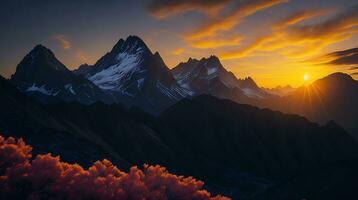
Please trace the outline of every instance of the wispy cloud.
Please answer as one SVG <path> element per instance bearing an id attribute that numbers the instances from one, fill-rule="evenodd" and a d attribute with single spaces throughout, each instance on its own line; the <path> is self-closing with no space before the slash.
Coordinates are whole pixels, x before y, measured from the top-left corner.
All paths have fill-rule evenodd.
<path id="1" fill-rule="evenodd" d="M 184 53 L 184 49 L 182 48 L 176 48 L 178 49 L 174 49 L 172 53 L 174 55 L 180 55 Z"/>
<path id="2" fill-rule="evenodd" d="M 59 43 L 63 49 L 70 49 L 72 46 L 72 44 L 66 36 L 61 34 L 58 34 L 51 36 L 51 38 Z"/>
<path id="3" fill-rule="evenodd" d="M 224 14 L 208 20 L 194 32 L 187 35 L 187 39 L 193 40 L 215 35 L 220 31 L 229 31 L 241 22 L 244 18 L 249 16 L 257 12 L 268 8 L 281 3 L 287 2 L 287 0 L 248 0 L 242 1 L 234 2 L 233 9 L 229 9 L 229 11 Z"/>
<path id="4" fill-rule="evenodd" d="M 240 45 L 241 37 L 237 36 L 226 38 L 221 33 L 229 31 L 236 27 L 245 18 L 257 12 L 288 1 L 289 0 L 210 0 L 153 0 L 149 6 L 149 10 L 154 17 L 159 18 L 166 18 L 180 13 L 184 13 L 189 11 L 204 12 L 209 16 L 199 25 L 197 29 L 183 35 L 183 37 L 192 47 L 201 49 L 206 48 L 214 48 L 219 47 Z"/>
<path id="5" fill-rule="evenodd" d="M 223 38 L 209 38 L 201 40 L 192 41 L 191 44 L 192 47 L 201 49 L 210 48 L 214 48 L 226 46 L 235 46 L 239 45 L 242 39 L 242 38 L 238 36 L 235 36 L 227 39 Z"/>
<path id="6" fill-rule="evenodd" d="M 326 55 L 330 57 L 334 59 L 329 62 L 330 64 L 339 65 L 354 65 L 358 64 L 358 48 L 352 48 L 354 49 L 350 49 L 342 51 L 338 51 L 331 53 L 328 55 Z"/>
<path id="7" fill-rule="evenodd" d="M 331 9 L 326 9 L 318 10 L 320 9 L 316 9 L 314 10 L 303 10 L 293 13 L 293 14 L 283 18 L 279 21 L 274 24 L 273 28 L 279 29 L 285 27 L 293 25 L 308 19 L 322 15 L 326 14 L 331 12 Z"/>
<path id="8" fill-rule="evenodd" d="M 358 48 L 351 48 L 353 49 L 349 49 L 341 51 L 337 51 L 326 54 L 322 56 L 317 57 L 308 61 L 308 62 L 312 62 L 316 64 L 323 65 L 339 65 L 352 66 L 348 69 L 351 70 L 357 70 L 358 68 L 358 66 L 354 66 L 357 65 L 358 65 Z"/>
<path id="9" fill-rule="evenodd" d="M 305 57 L 314 55 L 323 48 L 331 44 L 345 40 L 351 37 L 358 32 L 358 6 L 345 10 L 330 18 L 325 21 L 323 21 L 311 24 L 300 24 L 301 21 L 322 15 L 323 14 L 328 13 L 323 10 L 311 10 L 301 11 L 289 16 L 274 24 L 272 27 L 271 33 L 258 38 L 246 46 L 231 52 L 225 52 L 220 56 L 225 59 L 232 59 L 244 57 L 257 50 L 262 51 L 279 51 L 280 54 L 290 57 Z"/>
<path id="10" fill-rule="evenodd" d="M 81 50 L 79 50 L 75 53 L 75 57 L 82 63 L 89 63 L 91 60 L 89 55 L 85 52 Z"/>

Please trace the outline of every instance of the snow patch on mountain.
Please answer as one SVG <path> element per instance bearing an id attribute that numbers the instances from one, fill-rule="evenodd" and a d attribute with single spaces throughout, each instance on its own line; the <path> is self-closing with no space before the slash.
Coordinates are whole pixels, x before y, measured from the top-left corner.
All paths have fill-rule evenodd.
<path id="1" fill-rule="evenodd" d="M 207 68 L 207 75 L 209 76 L 217 72 L 218 72 L 218 68 L 216 67 L 212 67 L 214 68 Z"/>
<path id="2" fill-rule="evenodd" d="M 139 70 L 140 68 L 141 58 L 140 53 L 142 48 L 138 48 L 136 52 L 136 54 L 120 53 L 117 57 L 118 63 L 107 68 L 97 73 L 90 77 L 89 78 L 90 82 L 91 81 L 102 89 L 109 90 L 120 90 L 121 88 L 121 83 L 128 78 L 130 78 L 132 74 Z"/>
<path id="3" fill-rule="evenodd" d="M 26 89 L 26 92 L 37 92 L 41 93 L 45 95 L 51 96 L 55 96 L 59 93 L 58 92 L 54 92 L 50 90 L 48 90 L 44 87 L 47 85 L 37 86 L 35 85 L 37 84 L 33 84 L 33 85 Z"/>
<path id="4" fill-rule="evenodd" d="M 138 88 L 142 88 L 144 84 L 145 78 L 140 78 L 142 79 L 137 80 L 137 86 Z"/>
<path id="5" fill-rule="evenodd" d="M 157 81 L 156 84 L 156 86 L 161 92 L 162 93 L 171 99 L 176 100 L 176 101 L 180 99 L 174 94 L 173 93 L 171 89 L 169 88 L 168 88 L 159 81 Z"/>
<path id="6" fill-rule="evenodd" d="M 258 92 L 253 89 L 249 88 L 242 88 L 242 90 L 246 96 L 253 98 L 257 98 L 264 99 L 264 97 Z"/>
<path id="7" fill-rule="evenodd" d="M 72 94 L 76 95 L 76 93 L 73 89 L 73 88 L 72 84 L 69 84 L 65 85 L 65 88 L 71 92 Z"/>

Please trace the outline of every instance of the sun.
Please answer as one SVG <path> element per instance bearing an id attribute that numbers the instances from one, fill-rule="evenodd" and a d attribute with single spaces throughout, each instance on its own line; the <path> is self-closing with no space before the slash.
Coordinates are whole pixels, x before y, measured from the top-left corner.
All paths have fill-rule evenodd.
<path id="1" fill-rule="evenodd" d="M 303 80 L 306 81 L 308 81 L 310 77 L 309 74 L 305 73 L 303 76 Z"/>

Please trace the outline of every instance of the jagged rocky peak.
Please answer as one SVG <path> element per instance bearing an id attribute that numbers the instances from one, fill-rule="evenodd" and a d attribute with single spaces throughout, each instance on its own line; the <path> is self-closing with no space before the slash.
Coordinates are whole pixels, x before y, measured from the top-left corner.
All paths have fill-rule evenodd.
<path id="1" fill-rule="evenodd" d="M 50 79 L 54 76 L 59 73 L 63 74 L 67 74 L 71 73 L 55 56 L 53 52 L 49 49 L 42 45 L 38 45 L 32 49 L 23 59 L 17 66 L 15 74 L 10 78 L 14 82 L 45 82 L 45 80 Z"/>
<path id="2" fill-rule="evenodd" d="M 159 53 L 157 52 L 153 54 L 144 42 L 144 41 L 137 36 L 129 36 L 126 40 L 120 39 L 110 52 L 101 58 L 85 76 L 86 77 L 101 88 L 107 90 L 122 91 L 128 88 L 133 88 L 133 84 L 138 85 L 138 82 L 143 83 L 144 80 L 150 79 L 154 82 L 157 80 L 172 80 L 164 82 L 173 82 L 174 80 Z M 169 76 L 171 77 L 164 77 Z"/>
<path id="3" fill-rule="evenodd" d="M 151 53 L 150 49 L 148 47 L 142 39 L 137 36 L 132 36 L 134 35 L 127 37 L 126 40 L 120 39 L 117 43 L 113 48 L 111 52 L 112 53 L 116 53 L 116 54 L 125 52 L 129 54 L 147 53 Z"/>
<path id="4" fill-rule="evenodd" d="M 54 54 L 51 50 L 40 44 L 36 45 L 29 53 L 29 55 L 33 58 L 37 57 L 38 56 L 43 56 L 45 55 L 50 56 L 54 56 Z"/>
<path id="5" fill-rule="evenodd" d="M 183 62 L 179 63 L 176 67 L 172 69 L 173 74 L 179 78 L 183 75 L 187 76 L 188 74 L 186 73 L 190 73 L 192 75 L 196 74 L 196 76 L 200 74 L 197 73 L 205 73 L 200 75 L 202 76 L 206 74 L 207 75 L 212 75 L 217 74 L 216 72 L 222 71 L 226 71 L 226 70 L 222 65 L 218 57 L 214 55 L 211 55 L 211 56 L 207 58 L 205 57 L 199 60 L 195 59 L 194 59 L 190 57 L 187 62 Z"/>
<path id="6" fill-rule="evenodd" d="M 124 68 L 126 72 L 130 66 L 135 67 L 139 65 L 148 57 L 154 56 L 150 50 L 144 42 L 144 41 L 137 36 L 128 36 L 125 40 L 121 39 L 114 45 L 110 52 L 107 53 L 102 57 L 94 64 L 90 70 L 85 70 L 86 73 L 82 73 L 83 77 L 89 78 L 94 75 L 108 68 L 115 67 L 113 66 L 118 65 L 114 68 Z M 80 70 L 76 70 L 76 74 Z"/>
<path id="7" fill-rule="evenodd" d="M 20 63 L 18 67 L 20 67 L 21 68 L 16 70 L 21 70 L 22 65 L 23 66 L 36 68 L 43 67 L 50 67 L 53 69 L 60 71 L 68 71 L 68 70 L 63 64 L 58 61 L 53 52 L 49 49 L 42 45 L 36 45 L 24 58 Z"/>
<path id="8" fill-rule="evenodd" d="M 256 87 L 254 88 L 258 87 L 255 81 L 249 76 L 242 79 L 239 79 L 239 80 L 242 84 L 242 86 L 249 87 Z"/>
<path id="9" fill-rule="evenodd" d="M 57 59 L 52 51 L 42 45 L 38 45 L 30 51 L 18 65 L 15 73 L 11 78 L 11 82 L 21 91 L 44 103 L 57 102 L 57 100 L 62 100 L 67 102 L 76 101 L 85 104 L 90 104 L 97 101 L 112 102 L 111 97 L 107 95 L 92 83 L 82 77 L 77 76 L 68 69 Z"/>
<path id="10" fill-rule="evenodd" d="M 84 76 L 90 72 L 92 68 L 92 66 L 88 65 L 90 64 L 85 63 L 81 65 L 77 68 L 78 69 L 73 70 L 73 73 L 77 75 L 82 75 Z"/>
<path id="11" fill-rule="evenodd" d="M 103 90 L 111 94 L 128 106 L 137 106 L 147 111 L 151 112 L 155 110 L 161 110 L 187 95 L 179 86 L 158 52 L 153 53 L 148 47 L 142 39 L 137 36 L 130 36 L 124 40 L 122 38 L 116 43 L 110 52 L 106 54 L 93 65 L 90 70 L 82 75 Z"/>
<path id="12" fill-rule="evenodd" d="M 211 56 L 207 58 L 203 58 L 202 60 L 206 60 L 208 62 L 212 63 L 216 63 L 216 64 L 220 63 L 220 61 L 218 57 L 214 55 L 211 55 Z"/>

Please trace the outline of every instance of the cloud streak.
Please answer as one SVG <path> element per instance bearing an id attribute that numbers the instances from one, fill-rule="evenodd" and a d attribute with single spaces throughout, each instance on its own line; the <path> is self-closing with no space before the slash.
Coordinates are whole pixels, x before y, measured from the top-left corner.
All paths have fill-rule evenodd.
<path id="1" fill-rule="evenodd" d="M 329 63 L 329 64 L 338 65 L 354 65 L 358 64 L 358 48 L 352 48 L 354 49 L 350 49 L 342 51 L 338 51 L 331 53 L 325 56 L 332 59 Z M 355 69 L 358 67 L 353 67 L 350 69 Z"/>
<path id="2" fill-rule="evenodd" d="M 211 48 L 240 45 L 241 37 L 237 36 L 229 38 L 222 38 L 220 33 L 229 31 L 236 27 L 245 18 L 257 12 L 289 1 L 287 0 L 220 0 L 222 1 L 214 0 L 155 0 L 150 3 L 148 8 L 152 15 L 158 18 L 166 18 L 180 13 L 184 13 L 190 11 L 203 12 L 207 14 L 208 16 L 197 29 L 183 35 L 184 39 L 189 42 L 192 47 L 202 49 L 207 48 Z"/>
<path id="3" fill-rule="evenodd" d="M 191 46 L 195 48 L 203 49 L 210 48 L 214 48 L 226 46 L 234 46 L 239 45 L 242 40 L 242 38 L 237 36 L 227 39 L 220 39 L 222 38 L 214 39 L 206 39 L 202 40 L 192 41 Z"/>
<path id="4" fill-rule="evenodd" d="M 63 49 L 70 49 L 72 46 L 71 42 L 69 41 L 65 35 L 58 34 L 56 35 L 51 36 L 51 38 L 59 43 Z"/>
<path id="5" fill-rule="evenodd" d="M 338 65 L 351 66 L 348 70 L 357 70 L 358 68 L 357 66 L 352 66 L 353 65 L 358 65 L 358 48 L 351 48 L 353 49 L 349 49 L 341 51 L 337 51 L 329 53 L 307 61 L 313 63 L 317 65 Z"/>
<path id="6" fill-rule="evenodd" d="M 295 13 L 273 24 L 271 33 L 258 38 L 248 45 L 237 50 L 222 53 L 221 57 L 224 59 L 232 59 L 241 58 L 250 54 L 255 51 L 268 51 L 266 52 L 277 51 L 279 53 L 288 57 L 303 57 L 312 56 L 328 45 L 348 39 L 358 32 L 357 26 L 358 24 L 358 6 L 343 11 L 337 15 L 326 20 L 326 21 L 309 24 L 299 24 L 304 20 L 310 19 L 327 13 L 327 11 L 321 10 L 306 10 Z"/>
<path id="7" fill-rule="evenodd" d="M 206 22 L 194 32 L 188 35 L 187 37 L 189 40 L 198 39 L 205 37 L 216 35 L 218 31 L 226 31 L 230 30 L 240 23 L 244 18 L 249 16 L 261 10 L 266 9 L 275 5 L 287 2 L 287 0 L 247 0 L 245 1 L 241 1 L 235 2 L 232 9 L 228 12 L 221 16 L 219 16 L 214 19 L 210 19 Z"/>

